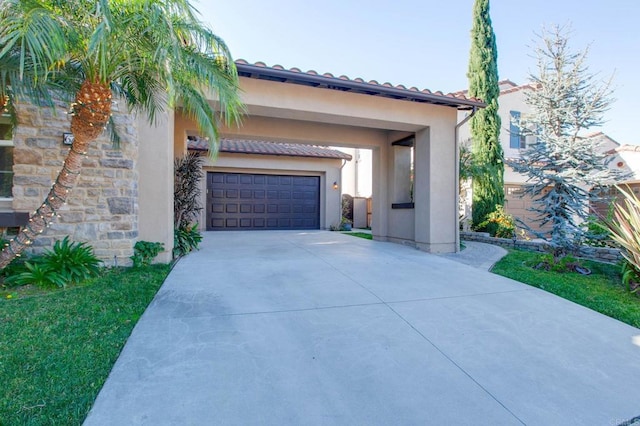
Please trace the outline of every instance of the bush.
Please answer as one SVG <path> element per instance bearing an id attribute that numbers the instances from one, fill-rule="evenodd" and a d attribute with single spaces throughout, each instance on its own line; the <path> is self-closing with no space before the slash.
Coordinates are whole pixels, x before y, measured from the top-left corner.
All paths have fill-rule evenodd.
<path id="1" fill-rule="evenodd" d="M 92 247 L 86 243 L 70 242 L 68 236 L 63 239 L 56 241 L 52 249 L 46 251 L 41 255 L 37 255 L 26 261 L 12 263 L 8 268 L 12 274 L 6 273 L 5 283 L 9 285 L 24 285 L 31 284 L 41 287 L 64 287 L 68 284 L 81 282 L 98 275 L 100 268 L 100 261 L 95 255 Z"/>
<path id="2" fill-rule="evenodd" d="M 487 215 L 485 221 L 481 222 L 476 228 L 478 231 L 483 229 L 490 233 L 491 237 L 506 238 L 514 238 L 516 227 L 514 217 L 504 212 L 504 207 L 500 205 L 496 205 L 496 210 Z"/>
<path id="3" fill-rule="evenodd" d="M 164 250 L 164 243 L 156 242 L 138 241 L 134 246 L 134 254 L 130 258 L 133 263 L 133 267 L 142 267 L 150 265 L 153 260 L 157 257 L 160 252 Z"/>
<path id="4" fill-rule="evenodd" d="M 538 256 L 531 265 L 535 269 L 550 271 L 561 273 L 572 271 L 574 271 L 581 266 L 579 262 L 575 257 L 568 255 L 562 257 L 556 260 L 552 253 L 542 255 Z"/>
<path id="5" fill-rule="evenodd" d="M 61 288 L 66 286 L 68 282 L 61 274 L 40 263 L 27 261 L 18 267 L 16 273 L 4 279 L 6 284 L 15 286 L 32 285 L 42 288 L 60 287 Z"/>
<path id="6" fill-rule="evenodd" d="M 614 204 L 613 220 L 608 220 L 606 226 L 611 233 L 611 237 L 621 248 L 621 253 L 628 264 L 622 274 L 627 276 L 625 285 L 631 290 L 631 282 L 640 276 L 640 234 L 638 230 L 640 229 L 640 201 L 630 188 L 625 189 L 617 187 L 623 197 L 623 202 Z M 623 283 L 625 279 L 623 275 Z"/>
<path id="7" fill-rule="evenodd" d="M 174 229 L 185 228 L 198 219 L 201 209 L 200 202 L 201 196 L 200 183 L 204 176 L 202 169 L 202 165 L 203 159 L 196 153 L 188 153 L 188 154 L 175 160 L 174 165 L 175 174 L 174 183 Z"/>
<path id="8" fill-rule="evenodd" d="M 613 220 L 614 210 L 614 204 L 611 204 L 606 216 L 606 218 L 601 218 L 595 215 L 590 215 L 584 223 L 584 228 L 586 229 L 585 234 L 584 244 L 593 247 L 613 247 L 614 245 L 611 235 L 611 233 L 606 224 Z"/>
<path id="9" fill-rule="evenodd" d="M 637 293 L 640 288 L 640 271 L 629 262 L 627 261 L 623 261 L 622 266 L 622 281 L 627 290 L 632 293 Z"/>
<path id="10" fill-rule="evenodd" d="M 353 222 L 353 197 L 348 194 L 343 194 L 342 196 L 341 209 L 343 221 L 347 220 L 347 221 Z"/>
<path id="11" fill-rule="evenodd" d="M 62 241 L 59 240 L 54 243 L 53 249 L 45 252 L 39 259 L 39 263 L 50 270 L 59 273 L 67 283 L 75 283 L 80 282 L 95 276 L 99 273 L 100 261 L 95 255 L 91 246 L 86 243 L 70 242 L 69 237 L 65 237 Z"/>
<path id="12" fill-rule="evenodd" d="M 196 223 L 191 226 L 188 225 L 174 229 L 174 245 L 173 254 L 174 258 L 181 257 L 198 248 L 199 244 L 202 240 L 202 236 L 198 229 L 198 224 Z"/>

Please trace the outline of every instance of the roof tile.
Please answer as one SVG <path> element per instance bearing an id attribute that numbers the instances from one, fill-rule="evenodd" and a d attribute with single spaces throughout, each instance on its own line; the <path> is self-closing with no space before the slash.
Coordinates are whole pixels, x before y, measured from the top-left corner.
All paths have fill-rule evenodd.
<path id="1" fill-rule="evenodd" d="M 341 151 L 318 146 L 294 144 L 276 142 L 252 140 L 221 138 L 218 152 L 250 154 L 301 157 L 336 159 L 352 160 L 352 156 Z M 196 151 L 208 151 L 209 145 L 207 140 L 199 138 L 190 137 L 188 140 L 188 149 Z"/>
<path id="2" fill-rule="evenodd" d="M 376 80 L 369 80 L 368 82 L 359 77 L 352 79 L 344 75 L 337 77 L 333 73 L 328 73 L 321 74 L 314 70 L 302 71 L 298 68 L 283 69 L 279 64 L 271 68 L 263 62 L 257 62 L 253 65 L 242 59 L 239 59 L 235 61 L 237 65 L 242 65 L 246 74 L 251 75 L 251 66 L 262 68 L 295 73 L 305 74 L 309 76 L 326 78 L 329 85 L 331 80 L 339 81 L 343 81 L 347 83 L 355 83 L 374 86 L 370 92 L 375 92 L 383 88 L 387 90 L 391 89 L 403 92 L 409 92 L 426 95 L 435 95 L 434 99 L 415 98 L 416 95 L 408 95 L 406 99 L 424 101 L 432 101 L 437 104 L 440 104 L 440 97 L 443 104 L 455 106 L 455 101 L 463 102 L 457 106 L 469 107 L 484 106 L 482 100 L 472 97 L 466 97 L 466 91 L 445 94 L 441 91 L 433 91 L 426 89 L 421 90 L 413 87 L 407 89 L 405 85 L 394 85 L 388 82 L 381 83 Z M 398 94 L 391 94 L 390 97 L 397 98 Z M 512 82 L 504 81 L 502 82 L 513 84 Z M 350 85 L 348 90 L 353 89 Z M 374 93 L 380 95 L 383 93 Z"/>

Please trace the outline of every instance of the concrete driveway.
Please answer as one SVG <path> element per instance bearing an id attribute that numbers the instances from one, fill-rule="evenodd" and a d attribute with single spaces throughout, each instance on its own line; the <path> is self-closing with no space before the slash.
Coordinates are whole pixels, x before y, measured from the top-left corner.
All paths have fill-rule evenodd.
<path id="1" fill-rule="evenodd" d="M 640 330 L 536 289 L 448 259 L 423 253 L 400 245 L 365 240 L 331 232 L 270 232 L 206 233 L 201 250 L 180 260 L 136 327 L 86 421 L 86 425 L 514 425 L 616 425 L 640 414 Z"/>

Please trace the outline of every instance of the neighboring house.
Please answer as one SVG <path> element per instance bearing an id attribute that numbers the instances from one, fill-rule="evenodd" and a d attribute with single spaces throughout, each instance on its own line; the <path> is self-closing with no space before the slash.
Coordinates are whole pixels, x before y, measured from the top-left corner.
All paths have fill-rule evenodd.
<path id="1" fill-rule="evenodd" d="M 522 116 L 530 112 L 530 108 L 526 102 L 526 91 L 535 89 L 531 84 L 518 85 L 509 80 L 503 80 L 498 83 L 500 87 L 499 104 L 499 114 L 501 121 L 500 143 L 503 149 L 505 159 L 521 159 L 525 150 L 533 144 L 537 143 L 535 136 L 522 136 L 514 122 Z M 533 229 L 539 229 L 538 223 L 535 219 L 535 213 L 529 211 L 534 202 L 530 196 L 523 196 L 524 187 L 527 183 L 527 177 L 516 172 L 505 164 L 504 177 L 505 199 L 505 211 L 522 221 Z M 616 141 L 601 132 L 596 132 L 585 137 L 598 139 L 599 149 L 603 152 L 613 152 L 620 146 Z M 470 123 L 468 122 L 459 128 L 459 141 L 462 146 L 471 147 Z M 469 187 L 464 205 L 461 209 L 466 209 L 466 216 L 470 218 L 469 210 L 471 206 L 472 195 Z M 461 112 L 459 116 L 460 120 L 467 116 L 468 112 Z M 618 161 L 611 161 L 609 167 L 617 167 Z M 458 93 L 465 94 L 466 90 Z"/>
<path id="2" fill-rule="evenodd" d="M 634 145 L 620 145 L 614 147 L 607 152 L 612 157 L 608 167 L 618 169 L 623 173 L 624 177 L 623 181 L 619 185 L 626 190 L 630 190 L 638 196 L 640 196 L 640 146 Z M 611 203 L 595 203 L 592 207 L 598 216 L 605 217 L 609 214 L 611 207 Z M 622 196 L 617 189 L 612 187 L 607 194 L 612 199 L 622 200 Z"/>
<path id="3" fill-rule="evenodd" d="M 378 240 L 405 243 L 430 252 L 453 252 L 458 250 L 456 147 L 455 132 L 459 110 L 483 107 L 483 102 L 461 96 L 330 75 L 237 61 L 241 94 L 248 111 L 240 126 L 219 129 L 222 138 L 231 141 L 265 141 L 304 146 L 336 146 L 372 150 L 373 236 Z M 107 135 L 101 136 L 88 153 L 79 182 L 57 219 L 34 243 L 37 250 L 68 234 L 74 240 L 91 242 L 99 256 L 109 264 L 127 264 L 136 240 L 163 242 L 166 250 L 158 260 L 170 260 L 173 241 L 173 160 L 187 150 L 189 136 L 198 137 L 196 125 L 182 115 L 179 109 L 158 114 L 154 125 L 127 113 L 124 104 L 115 105 L 113 117 L 121 138 L 121 148 L 113 149 Z M 6 197 L 0 219 L 15 218 L 38 207 L 60 169 L 66 150 L 64 133 L 69 131 L 69 118 L 63 103 L 53 111 L 29 105 L 17 105 L 19 124 L 10 140 L 1 146 L 13 145 L 13 168 L 3 173 L 13 173 L 11 197 Z M 207 165 L 207 172 L 223 174 L 207 180 L 205 194 L 227 194 L 231 191 L 243 192 L 256 205 L 262 189 L 255 189 L 257 175 L 308 177 L 319 218 L 308 225 L 308 229 L 327 229 L 340 220 L 340 199 L 332 195 L 336 166 L 322 166 L 320 161 L 287 156 L 277 157 L 255 153 L 247 154 L 222 153 L 217 163 Z M 203 200 L 205 211 L 214 212 L 219 202 L 204 195 Z M 203 230 L 216 228 L 214 221 L 200 223 Z M 276 218 L 279 212 L 266 213 L 265 220 Z M 237 186 L 228 178 L 229 174 L 237 177 Z M 0 227 L 14 226 L 5 221 Z"/>

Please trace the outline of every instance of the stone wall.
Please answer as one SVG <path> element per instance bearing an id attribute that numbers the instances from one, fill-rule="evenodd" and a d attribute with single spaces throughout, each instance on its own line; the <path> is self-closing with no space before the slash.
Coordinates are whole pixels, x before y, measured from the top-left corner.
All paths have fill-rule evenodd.
<path id="1" fill-rule="evenodd" d="M 56 240 L 69 236 L 72 241 L 87 242 L 93 247 L 97 256 L 107 265 L 128 265 L 138 233 L 138 173 L 136 166 L 138 155 L 138 141 L 136 124 L 132 115 L 119 111 L 115 104 L 113 117 L 120 140 L 120 148 L 114 148 L 107 132 L 92 144 L 83 163 L 83 169 L 76 187 L 70 192 L 67 204 L 60 209 L 58 218 L 45 232 L 34 241 L 32 251 L 39 252 L 51 247 Z M 70 118 L 67 114 L 67 104 L 59 103 L 55 109 L 41 108 L 31 105 L 18 105 L 18 125 L 14 133 L 14 163 L 13 210 L 18 211 L 33 211 L 42 203 L 60 170 L 70 146 L 63 145 L 63 132 L 70 132 Z"/>
<path id="2" fill-rule="evenodd" d="M 483 242 L 502 246 L 508 248 L 513 248 L 532 251 L 545 252 L 547 245 L 544 241 L 534 241 L 491 237 L 488 233 L 478 232 L 461 232 L 459 237 L 463 240 Z M 582 246 L 580 257 L 592 260 L 609 263 L 615 263 L 623 259 L 619 249 L 611 248 Z"/>

